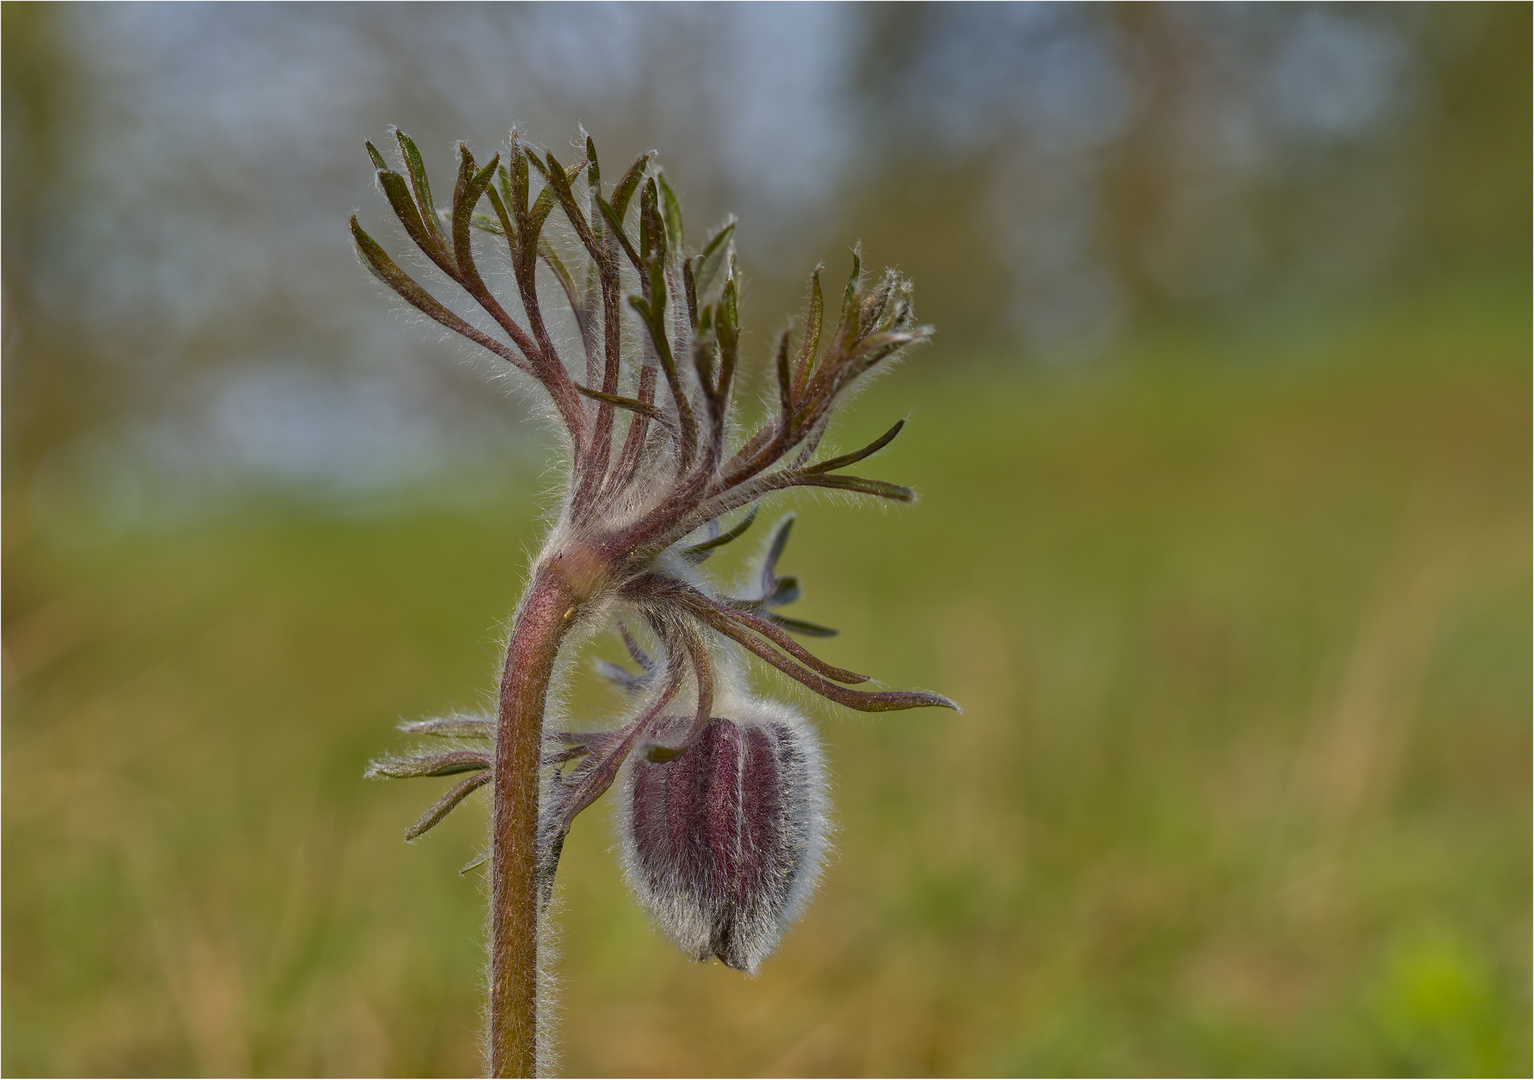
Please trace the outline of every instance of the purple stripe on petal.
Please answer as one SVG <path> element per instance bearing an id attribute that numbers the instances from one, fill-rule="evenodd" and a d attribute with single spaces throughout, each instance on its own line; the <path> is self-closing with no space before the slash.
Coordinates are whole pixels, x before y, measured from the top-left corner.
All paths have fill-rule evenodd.
<path id="1" fill-rule="evenodd" d="M 671 761 L 634 760 L 626 788 L 624 838 L 631 884 L 661 930 L 700 960 L 713 955 L 729 966 L 752 973 L 775 947 L 817 874 L 824 833 L 824 783 L 813 733 L 801 719 L 779 706 L 742 720 L 712 717 L 694 745 Z"/>

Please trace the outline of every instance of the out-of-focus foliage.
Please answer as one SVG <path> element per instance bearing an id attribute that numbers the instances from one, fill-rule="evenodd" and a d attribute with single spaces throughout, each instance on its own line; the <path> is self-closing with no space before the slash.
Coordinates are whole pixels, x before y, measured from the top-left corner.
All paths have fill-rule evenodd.
<path id="1" fill-rule="evenodd" d="M 819 717 L 836 781 L 840 850 L 819 899 L 758 980 L 691 963 L 654 935 L 622 887 L 600 814 L 581 819 L 565 852 L 565 1063 L 571 1073 L 1529 1073 L 1530 1048 L 1529 7 L 1505 6 L 82 6 L 0 7 L 3 93 L 4 455 L 3 1060 L 7 1074 L 470 1073 L 477 1069 L 483 896 L 457 873 L 484 837 L 471 809 L 412 847 L 399 842 L 425 794 L 359 779 L 396 719 L 443 712 L 490 678 L 536 524 L 546 440 L 521 404 L 415 321 L 398 319 L 353 260 L 345 218 L 385 221 L 361 140 L 400 122 L 441 170 L 458 136 L 489 154 L 511 122 L 558 147 L 582 120 L 614 161 L 657 146 L 695 221 L 740 212 L 748 354 L 762 359 L 817 258 L 838 262 L 853 239 L 915 278 L 918 314 L 940 333 L 838 436 L 860 446 L 892 411 L 912 415 L 886 466 L 924 495 L 909 511 L 805 504 L 791 555 L 806 617 L 842 628 L 829 659 L 955 696 L 964 716 Z M 604 718 L 614 703 L 588 688 L 571 707 Z"/>
<path id="2" fill-rule="evenodd" d="M 1526 1074 L 1530 1067 L 1528 327 L 1523 290 L 1416 305 L 1257 337 L 1183 336 L 1145 340 L 1076 378 L 990 365 L 906 373 L 881 385 L 841 438 L 854 446 L 894 409 L 920 402 L 886 465 L 926 493 L 918 507 L 885 516 L 832 504 L 804 506 L 789 567 L 806 586 L 805 614 L 841 622 L 829 658 L 955 694 L 964 715 L 819 716 L 837 788 L 839 854 L 807 915 L 756 980 L 689 961 L 653 932 L 624 889 L 601 813 L 577 821 L 562 867 L 563 1043 L 572 1075 L 1170 1073 Z M 203 526 L 106 544 L 33 539 L 10 549 L 6 593 L 4 1069 L 11 1074 L 468 1073 L 476 1069 L 482 887 L 456 872 L 483 844 L 483 817 L 463 811 L 413 847 L 400 843 L 426 792 L 360 780 L 365 762 L 391 746 L 388 723 L 464 704 L 464 685 L 489 686 L 500 620 L 518 594 L 537 481 L 528 477 L 473 508 L 431 501 L 349 518 L 273 503 Z M 585 717 L 611 716 L 618 702 L 593 686 L 571 703 Z"/>
<path id="3" fill-rule="evenodd" d="M 948 332 L 985 340 L 1012 331 L 1036 349 L 1069 351 L 1151 317 L 1174 312 L 1233 312 L 1440 276 L 1448 267 L 1525 265 L 1530 227 L 1528 200 L 1529 59 L 1520 42 L 1529 12 L 1495 8 L 1123 5 L 912 5 L 880 9 L 865 56 L 864 94 L 875 123 L 878 168 L 901 165 L 854 214 L 872 243 L 894 246 L 918 279 L 933 279 L 929 297 Z"/>
<path id="4" fill-rule="evenodd" d="M 454 168 L 453 141 L 464 137 L 486 159 L 514 123 L 560 150 L 581 120 L 613 161 L 656 146 L 694 221 L 710 224 L 737 212 L 751 322 L 769 342 L 781 313 L 799 309 L 808 268 L 862 238 L 873 264 L 898 260 L 947 349 L 1000 346 L 1032 358 L 1079 358 L 1164 317 L 1273 318 L 1309 302 L 1524 263 L 1530 220 L 1528 7 L 1518 6 L 845 5 L 561 6 L 230 7 L 150 5 L 9 6 L 4 12 L 5 444 L 7 474 L 36 484 L 35 510 L 66 518 L 79 502 L 128 521 L 251 482 L 356 492 L 431 473 L 445 461 L 535 450 L 461 348 L 390 319 L 335 224 L 360 204 L 365 227 L 388 227 L 360 143 L 396 122 L 415 134 L 433 168 Z"/>

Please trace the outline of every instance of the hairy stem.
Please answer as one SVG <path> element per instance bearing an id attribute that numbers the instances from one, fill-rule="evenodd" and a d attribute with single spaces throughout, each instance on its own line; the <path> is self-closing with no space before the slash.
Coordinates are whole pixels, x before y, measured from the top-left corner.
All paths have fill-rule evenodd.
<path id="1" fill-rule="evenodd" d="M 493 778 L 490 937 L 490 1020 L 489 1041 L 491 1076 L 535 1076 L 537 1039 L 538 919 L 537 855 L 542 724 L 548 686 L 576 596 L 558 570 L 540 566 L 518 610 L 508 647 L 500 689 Z"/>

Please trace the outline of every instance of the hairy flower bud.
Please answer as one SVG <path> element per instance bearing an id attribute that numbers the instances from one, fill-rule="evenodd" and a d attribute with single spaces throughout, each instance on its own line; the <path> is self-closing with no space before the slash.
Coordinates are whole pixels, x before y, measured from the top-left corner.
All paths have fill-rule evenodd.
<path id="1" fill-rule="evenodd" d="M 712 718 L 692 747 L 672 760 L 657 763 L 636 755 L 627 773 L 621 816 L 622 845 L 629 884 L 660 930 L 699 961 L 714 955 L 730 967 L 752 974 L 775 947 L 814 886 L 825 844 L 825 780 L 819 745 L 806 720 L 784 706 L 753 703 L 733 718 Z M 668 718 L 656 734 L 664 738 L 668 726 L 678 730 L 692 719 Z"/>

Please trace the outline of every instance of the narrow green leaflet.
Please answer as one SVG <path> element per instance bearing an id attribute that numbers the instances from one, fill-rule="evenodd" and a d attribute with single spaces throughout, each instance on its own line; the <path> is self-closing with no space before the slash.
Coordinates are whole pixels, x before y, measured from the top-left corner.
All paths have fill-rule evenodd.
<path id="1" fill-rule="evenodd" d="M 735 228 L 735 222 L 730 222 L 710 240 L 698 257 L 698 264 L 695 274 L 696 289 L 699 296 L 705 294 L 712 283 L 720 268 L 725 265 L 731 237 Z"/>
<path id="2" fill-rule="evenodd" d="M 683 228 L 680 204 L 662 172 L 658 177 L 660 193 L 671 250 L 681 251 L 683 247 Z"/>

